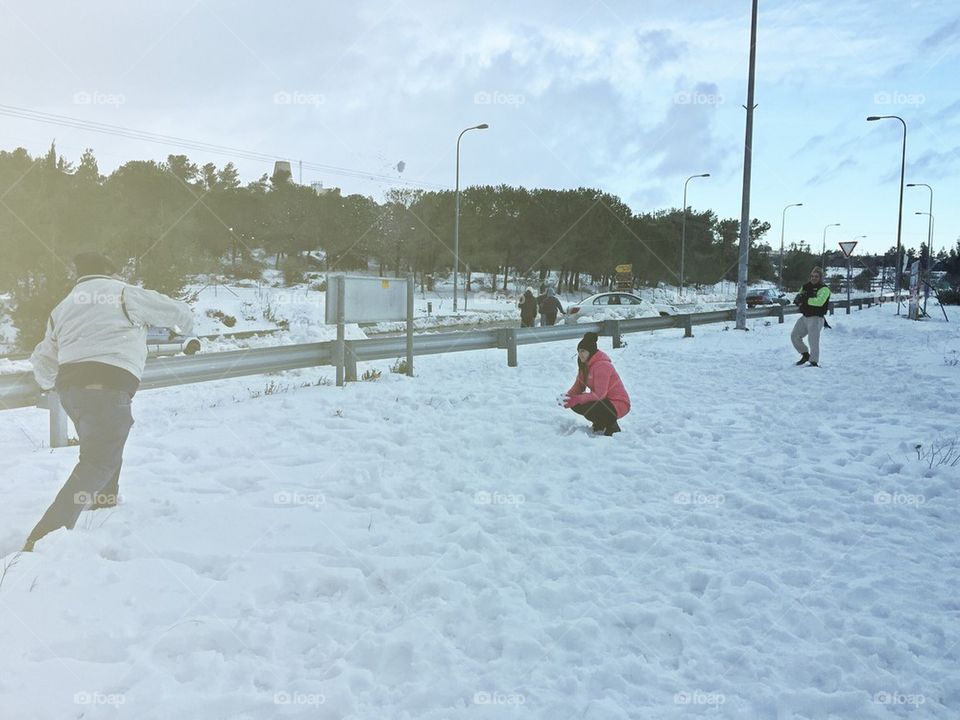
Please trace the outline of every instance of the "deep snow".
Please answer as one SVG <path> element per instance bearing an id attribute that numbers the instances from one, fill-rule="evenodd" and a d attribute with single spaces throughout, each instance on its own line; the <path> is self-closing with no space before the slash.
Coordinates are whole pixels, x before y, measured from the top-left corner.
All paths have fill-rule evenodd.
<path id="1" fill-rule="evenodd" d="M 960 716 L 960 654 L 957 520 L 959 467 L 933 466 L 923 458 L 933 444 L 956 439 L 960 337 L 954 324 L 905 321 L 889 306 L 834 316 L 823 340 L 822 369 L 794 368 L 788 323 L 753 321 L 747 334 L 719 325 L 697 327 L 691 340 L 672 330 L 626 336 L 627 348 L 609 351 L 634 401 L 615 438 L 592 437 L 584 421 L 554 404 L 573 379 L 575 342 L 520 347 L 518 368 L 507 368 L 503 350 L 418 358 L 414 379 L 388 373 L 389 362 L 360 365 L 384 371 L 378 382 L 299 387 L 333 375 L 327 368 L 142 392 L 134 400 L 135 425 L 126 451 L 119 509 L 85 513 L 75 532 L 59 531 L 16 560 L 0 586 L 0 717 L 8 718 L 597 718 L 954 718 Z M 28 409 L 0 413 L 0 553 L 5 564 L 70 472 L 77 448 L 45 449 L 45 414 Z"/>

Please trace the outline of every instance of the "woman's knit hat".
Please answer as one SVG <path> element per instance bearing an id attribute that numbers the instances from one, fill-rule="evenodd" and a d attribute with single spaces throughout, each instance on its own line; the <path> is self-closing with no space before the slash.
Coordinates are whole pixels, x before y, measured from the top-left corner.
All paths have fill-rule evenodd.
<path id="1" fill-rule="evenodd" d="M 578 351 L 581 350 L 586 350 L 590 352 L 591 356 L 598 351 L 597 342 L 598 344 L 598 334 L 591 332 L 587 332 L 577 346 Z"/>

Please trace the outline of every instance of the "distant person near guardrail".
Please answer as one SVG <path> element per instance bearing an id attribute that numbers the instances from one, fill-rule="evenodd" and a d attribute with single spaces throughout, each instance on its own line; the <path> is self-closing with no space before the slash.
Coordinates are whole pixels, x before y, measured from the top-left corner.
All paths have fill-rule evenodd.
<path id="1" fill-rule="evenodd" d="M 527 287 L 524 293 L 518 302 L 518 307 L 520 311 L 521 319 L 521 327 L 533 327 L 537 314 L 537 302 L 531 287 Z"/>
<path id="2" fill-rule="evenodd" d="M 547 295 L 547 286 L 545 283 L 541 283 L 539 287 L 539 292 L 535 298 L 537 311 L 539 315 L 539 321 L 535 322 L 535 325 L 541 326 L 545 325 L 544 319 L 542 313 L 542 304 Z"/>
<path id="3" fill-rule="evenodd" d="M 554 287 L 548 287 L 538 303 L 538 307 L 541 319 L 541 325 L 546 326 L 552 326 L 556 324 L 558 314 L 565 314 L 560 302 L 556 297 Z"/>
<path id="4" fill-rule="evenodd" d="M 563 399 L 563 406 L 583 416 L 592 423 L 592 429 L 596 432 L 603 432 L 606 437 L 620 431 L 618 421 L 630 411 L 630 399 L 622 382 L 609 357 L 597 348 L 598 337 L 597 333 L 587 332 L 578 345 L 578 373 L 574 384 L 566 393 Z"/>
<path id="5" fill-rule="evenodd" d="M 820 334 L 823 327 L 829 327 L 825 317 L 829 307 L 830 289 L 823 282 L 823 270 L 819 267 L 814 267 L 810 274 L 809 281 L 804 284 L 794 300 L 801 313 L 791 333 L 791 340 L 794 348 L 802 355 L 795 365 L 801 366 L 809 362 L 810 366 L 817 367 L 820 361 Z M 803 341 L 804 336 L 809 338 L 809 349 Z"/>
<path id="6" fill-rule="evenodd" d="M 125 283 L 114 275 L 116 268 L 105 256 L 95 253 L 82 253 L 74 259 L 78 279 L 69 294 L 51 312 L 44 338 L 31 355 L 34 378 L 43 390 L 56 389 L 63 407 L 74 424 L 80 440 L 79 461 L 69 478 L 28 538 L 23 550 L 31 552 L 35 543 L 47 534 L 62 527 L 73 528 L 81 512 L 87 507 L 110 507 L 117 503 L 123 449 L 132 424 L 131 400 L 138 388 L 147 356 L 146 335 L 148 326 L 174 327 L 187 334 L 192 330 L 193 317 L 189 306 L 158 293 Z"/>

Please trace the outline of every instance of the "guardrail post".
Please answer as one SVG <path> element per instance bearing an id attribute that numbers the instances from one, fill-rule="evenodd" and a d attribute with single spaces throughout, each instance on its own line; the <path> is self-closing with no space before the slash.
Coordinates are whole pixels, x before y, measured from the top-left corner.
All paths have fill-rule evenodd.
<path id="1" fill-rule="evenodd" d="M 829 315 L 834 315 L 834 305 L 833 301 L 828 303 Z"/>
<path id="2" fill-rule="evenodd" d="M 692 316 L 689 314 L 685 314 L 681 316 L 681 325 L 684 330 L 684 338 L 693 338 L 692 327 Z"/>
<path id="3" fill-rule="evenodd" d="M 357 359 L 351 342 L 344 342 L 344 380 L 347 382 L 357 382 Z"/>
<path id="4" fill-rule="evenodd" d="M 784 324 L 785 320 L 784 311 L 784 306 L 778 303 L 777 307 L 775 309 L 775 314 L 778 319 L 778 324 Z"/>
<path id="5" fill-rule="evenodd" d="M 858 310 L 862 310 L 863 308 L 863 302 L 862 300 L 858 300 Z"/>
<path id="6" fill-rule="evenodd" d="M 49 410 L 49 439 L 51 448 L 67 447 L 68 443 L 68 416 L 61 403 L 57 391 L 51 390 L 41 396 L 37 406 Z"/>
<path id="7" fill-rule="evenodd" d="M 337 285 L 337 337 L 335 347 L 336 359 L 336 387 L 342 387 L 345 383 L 344 377 L 345 349 L 345 310 L 344 306 L 345 296 L 345 280 L 343 276 L 336 277 Z"/>
<path id="8" fill-rule="evenodd" d="M 617 349 L 622 347 L 622 339 L 619 320 L 613 319 L 615 320 L 606 320 L 604 323 L 604 334 L 610 335 L 612 338 L 612 348 Z"/>
<path id="9" fill-rule="evenodd" d="M 517 352 L 517 332 L 515 328 L 507 328 L 505 333 L 508 367 L 517 367 L 518 363 Z"/>
<path id="10" fill-rule="evenodd" d="M 407 316 L 406 339 L 406 376 L 413 377 L 414 373 L 413 369 L 414 345 L 413 333 L 414 313 L 414 299 L 415 277 L 412 273 L 408 273 L 407 278 Z M 464 293 L 464 308 L 466 311 L 466 293 Z"/>

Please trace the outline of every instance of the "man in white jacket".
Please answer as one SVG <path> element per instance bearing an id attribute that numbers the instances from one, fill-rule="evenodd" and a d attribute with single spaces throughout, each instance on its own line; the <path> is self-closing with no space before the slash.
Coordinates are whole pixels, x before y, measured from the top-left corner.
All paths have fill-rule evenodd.
<path id="1" fill-rule="evenodd" d="M 192 330 L 193 318 L 189 306 L 156 292 L 127 284 L 114 276 L 116 269 L 106 257 L 96 253 L 84 253 L 74 258 L 78 279 L 70 293 L 51 312 L 44 338 L 30 357 L 35 379 L 43 390 L 56 388 L 62 405 L 73 422 L 80 440 L 79 461 L 66 483 L 28 538 L 23 550 L 30 551 L 40 538 L 61 527 L 73 528 L 80 514 L 86 506 L 101 507 L 115 505 L 119 494 L 118 483 L 124 445 L 132 425 L 131 400 L 138 388 L 147 356 L 146 336 L 147 326 L 176 327 L 186 334 Z"/>

